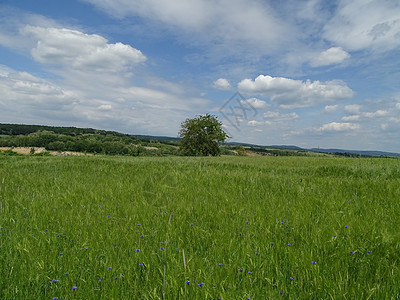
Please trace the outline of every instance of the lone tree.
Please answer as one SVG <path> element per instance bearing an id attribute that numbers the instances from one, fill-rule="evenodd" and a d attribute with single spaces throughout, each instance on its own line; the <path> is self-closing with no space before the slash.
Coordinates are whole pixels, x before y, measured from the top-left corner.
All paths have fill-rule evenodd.
<path id="1" fill-rule="evenodd" d="M 181 128 L 179 135 L 182 139 L 180 143 L 180 150 L 185 155 L 193 156 L 210 155 L 215 156 L 220 155 L 219 143 L 224 141 L 229 137 L 226 132 L 222 128 L 222 123 L 214 116 L 209 114 L 203 115 L 205 116 L 200 115 L 196 118 L 191 119 L 187 119 L 181 124 Z"/>

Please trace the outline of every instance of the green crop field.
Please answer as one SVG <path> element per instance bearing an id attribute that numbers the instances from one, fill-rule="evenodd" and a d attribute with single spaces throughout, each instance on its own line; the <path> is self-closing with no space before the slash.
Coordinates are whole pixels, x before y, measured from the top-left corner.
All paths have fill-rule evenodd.
<path id="1" fill-rule="evenodd" d="M 174 157 L 169 158 L 88 156 L 74 157 L 0 156 L 0 299 L 276 299 L 400 299 L 400 159 L 368 159 L 313 157 L 240 157 L 196 158 Z"/>

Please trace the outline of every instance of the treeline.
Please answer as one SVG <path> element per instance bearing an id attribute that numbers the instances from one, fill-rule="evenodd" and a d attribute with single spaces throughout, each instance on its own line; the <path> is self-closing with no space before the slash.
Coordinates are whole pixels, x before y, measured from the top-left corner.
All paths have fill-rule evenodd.
<path id="1" fill-rule="evenodd" d="M 90 134 L 109 135 L 122 137 L 125 136 L 130 136 L 125 134 L 124 134 L 113 131 L 97 130 L 98 129 L 88 128 L 64 127 L 51 126 L 37 125 L 11 124 L 0 124 L 0 135 L 27 135 L 35 132 L 42 131 L 49 131 L 60 134 L 73 136 L 85 134 Z"/>
<path id="2" fill-rule="evenodd" d="M 116 155 L 130 155 L 135 156 L 144 155 L 148 156 L 179 155 L 177 147 L 173 142 L 163 143 L 158 141 L 140 138 L 133 136 L 111 131 L 70 127 L 60 127 L 29 125 L 7 124 L 0 124 L 0 135 L 1 133 L 0 144 L 1 147 L 42 147 L 50 151 L 69 151 L 99 154 Z"/>

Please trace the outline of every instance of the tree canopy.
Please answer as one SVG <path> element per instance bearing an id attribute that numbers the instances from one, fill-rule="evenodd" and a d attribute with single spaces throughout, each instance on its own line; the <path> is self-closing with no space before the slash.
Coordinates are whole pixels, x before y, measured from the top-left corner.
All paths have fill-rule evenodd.
<path id="1" fill-rule="evenodd" d="M 195 156 L 205 156 L 210 155 L 215 156 L 220 155 L 221 152 L 219 144 L 229 138 L 228 134 L 222 129 L 222 123 L 215 116 L 208 114 L 204 115 L 200 115 L 197 117 L 192 119 L 188 118 L 181 124 L 181 129 L 178 135 L 182 138 L 180 144 L 180 150 L 184 155 Z"/>

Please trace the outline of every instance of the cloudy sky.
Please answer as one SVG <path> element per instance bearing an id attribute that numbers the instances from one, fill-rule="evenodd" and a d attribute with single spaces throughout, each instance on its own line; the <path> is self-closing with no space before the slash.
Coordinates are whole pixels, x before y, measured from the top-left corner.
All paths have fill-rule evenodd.
<path id="1" fill-rule="evenodd" d="M 396 0 L 284 0 L 280 1 L 244 0 L 58 0 L 0 0 L 0 123 L 15 123 L 86 127 L 138 134 L 177 136 L 182 120 L 206 113 L 217 115 L 234 141 L 271 145 L 295 145 L 303 147 L 336 148 L 400 152 L 400 2 Z"/>

